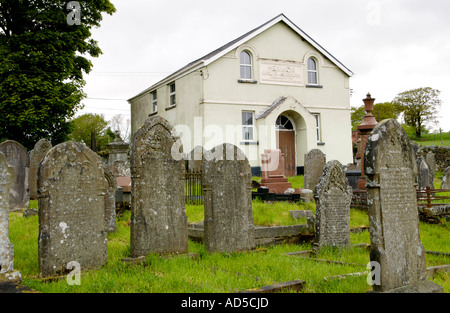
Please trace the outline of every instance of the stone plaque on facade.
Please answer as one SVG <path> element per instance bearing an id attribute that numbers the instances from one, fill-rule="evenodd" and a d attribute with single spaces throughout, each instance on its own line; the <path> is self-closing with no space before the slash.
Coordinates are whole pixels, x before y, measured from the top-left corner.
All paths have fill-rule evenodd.
<path id="1" fill-rule="evenodd" d="M 35 144 L 34 149 L 30 151 L 30 164 L 28 177 L 29 195 L 30 199 L 34 200 L 37 199 L 37 175 L 38 167 L 40 163 L 48 151 L 52 148 L 52 144 L 46 139 L 41 139 Z"/>
<path id="2" fill-rule="evenodd" d="M 9 209 L 10 189 L 14 180 L 14 168 L 9 166 L 3 153 L 0 152 L 0 273 L 9 272 L 13 271 L 14 255 L 13 245 L 9 239 Z"/>
<path id="3" fill-rule="evenodd" d="M 66 274 L 68 263 L 77 262 L 82 270 L 104 266 L 107 260 L 107 240 L 105 226 L 105 212 L 104 200 L 106 188 L 102 162 L 99 156 L 82 143 L 69 141 L 56 146 L 47 153 L 40 165 L 38 171 L 39 228 L 39 265 L 41 276 L 48 276 Z"/>
<path id="4" fill-rule="evenodd" d="M 25 147 L 13 140 L 8 140 L 0 144 L 0 151 L 4 154 L 9 165 L 13 167 L 15 171 L 15 178 L 10 191 L 10 211 L 14 211 L 27 208 L 29 203 L 28 182 L 28 170 L 30 163 L 29 155 Z"/>
<path id="5" fill-rule="evenodd" d="M 261 59 L 259 63 L 260 69 L 260 83 L 275 84 L 288 85 L 303 86 L 303 66 L 296 62 L 265 59 Z"/>
<path id="6" fill-rule="evenodd" d="M 222 144 L 204 153 L 204 157 L 202 170 L 203 174 L 203 187 L 205 218 L 204 223 L 204 230 L 205 244 L 207 249 L 210 253 L 217 252 L 228 252 L 249 250 L 254 248 L 254 222 L 252 212 L 252 198 L 251 194 L 252 184 L 251 168 L 247 159 L 242 151 L 232 144 Z"/>
<path id="7" fill-rule="evenodd" d="M 374 291 L 408 292 L 420 291 L 424 292 L 443 290 L 440 286 L 426 280 L 426 274 L 425 251 L 420 239 L 418 211 L 415 186 L 415 177 L 417 173 L 417 166 L 413 150 L 411 148 L 410 141 L 403 129 L 394 119 L 381 121 L 373 130 L 368 139 L 364 156 L 364 169 L 366 174 L 369 211 L 369 228 L 371 241 L 370 260 L 379 264 L 379 284 L 373 285 Z"/>
<path id="8" fill-rule="evenodd" d="M 321 150 L 317 149 L 312 149 L 305 155 L 304 164 L 304 187 L 307 189 L 313 190 L 317 184 L 322 174 L 323 169 L 326 163 L 326 156 Z"/>
<path id="9" fill-rule="evenodd" d="M 346 247 L 350 245 L 350 206 L 353 192 L 347 180 L 341 163 L 334 160 L 327 163 L 324 168 L 318 183 L 315 188 L 314 192 L 314 196 L 316 203 L 316 242 L 319 249 L 326 246 L 341 247 Z"/>
<path id="10" fill-rule="evenodd" d="M 187 220 L 185 209 L 185 194 L 184 190 L 185 174 L 185 161 L 182 154 L 182 148 L 179 137 L 173 134 L 173 128 L 165 119 L 157 116 L 149 118 L 139 130 L 135 133 L 131 148 L 132 197 L 131 202 L 131 257 L 137 257 L 147 255 L 151 253 L 168 254 L 184 254 L 188 252 L 188 243 Z"/>

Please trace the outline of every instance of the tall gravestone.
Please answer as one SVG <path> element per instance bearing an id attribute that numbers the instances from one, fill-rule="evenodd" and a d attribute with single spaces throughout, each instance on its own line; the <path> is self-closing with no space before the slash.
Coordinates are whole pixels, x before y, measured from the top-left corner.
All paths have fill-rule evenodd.
<path id="1" fill-rule="evenodd" d="M 31 150 L 29 154 L 30 158 L 30 164 L 28 177 L 29 197 L 33 200 L 37 199 L 37 175 L 38 167 L 40 163 L 48 151 L 52 148 L 52 144 L 46 139 L 40 139 L 35 145 L 33 150 Z"/>
<path id="2" fill-rule="evenodd" d="M 342 165 L 339 161 L 334 160 L 328 162 L 325 166 L 321 177 L 314 191 L 314 196 L 316 203 L 316 243 L 320 249 L 326 246 L 339 247 L 346 247 L 350 245 L 350 206 L 353 193 L 344 172 Z"/>
<path id="3" fill-rule="evenodd" d="M 4 273 L 13 271 L 14 257 L 14 248 L 9 239 L 9 210 L 10 188 L 14 179 L 14 169 L 9 166 L 3 153 L 0 152 L 0 273 Z"/>
<path id="4" fill-rule="evenodd" d="M 403 129 L 394 119 L 381 121 L 372 131 L 367 142 L 364 160 L 364 167 L 367 179 L 366 187 L 368 196 L 369 212 L 369 228 L 371 241 L 370 254 L 370 261 L 379 263 L 379 284 L 373 286 L 374 291 L 385 292 L 430 292 L 441 291 L 442 287 L 426 280 L 426 274 L 425 251 L 420 239 L 418 211 L 416 198 L 415 179 L 417 172 L 417 166 L 413 150 L 411 148 L 410 141 Z"/>
<path id="5" fill-rule="evenodd" d="M 441 189 L 450 189 L 450 166 L 444 170 L 442 179 L 441 180 Z"/>
<path id="6" fill-rule="evenodd" d="M 434 174 L 425 160 L 422 156 L 420 156 L 416 158 L 418 172 L 417 175 L 417 180 L 418 188 L 421 189 L 426 189 L 427 185 L 431 187 L 431 189 L 434 189 Z"/>
<path id="7" fill-rule="evenodd" d="M 10 140 L 0 143 L 0 151 L 4 154 L 9 165 L 13 167 L 15 171 L 15 178 L 10 191 L 10 211 L 16 211 L 28 207 L 29 202 L 28 183 L 28 169 L 30 165 L 30 160 L 26 148 L 16 141 Z"/>
<path id="8" fill-rule="evenodd" d="M 182 147 L 179 137 L 174 135 L 172 126 L 163 118 L 156 116 L 149 118 L 139 130 L 135 133 L 131 148 L 131 175 L 132 180 L 131 219 L 131 257 L 138 257 L 152 253 L 167 254 L 184 254 L 188 252 L 188 238 L 184 188 L 185 174 L 185 162 L 182 155 Z"/>
<path id="9" fill-rule="evenodd" d="M 106 147 L 108 151 L 108 163 L 111 167 L 111 171 L 115 177 L 130 177 L 130 162 L 128 157 L 129 145 L 128 143 L 124 142 L 120 136 L 120 131 L 114 132 L 115 138 L 113 142 L 109 143 Z"/>
<path id="10" fill-rule="evenodd" d="M 105 178 L 106 185 L 105 202 L 105 221 L 106 231 L 109 233 L 117 231 L 116 216 L 116 197 L 117 183 L 116 179 L 113 174 L 109 165 L 103 167 Z"/>
<path id="11" fill-rule="evenodd" d="M 317 184 L 322 174 L 323 169 L 326 163 L 326 156 L 321 150 L 317 149 L 312 149 L 305 155 L 304 164 L 304 187 L 307 189 L 313 190 Z"/>
<path id="12" fill-rule="evenodd" d="M 99 156 L 82 143 L 69 141 L 58 145 L 52 148 L 43 159 L 38 170 L 39 229 L 39 264 L 40 272 L 42 277 L 65 274 L 67 265 L 71 262 L 78 262 L 82 271 L 86 269 L 101 267 L 107 262 L 107 233 L 105 229 L 105 211 L 104 200 L 106 188 L 102 162 Z"/>
<path id="13" fill-rule="evenodd" d="M 204 237 L 206 248 L 210 253 L 217 252 L 228 252 L 250 250 L 254 248 L 254 222 L 252 213 L 251 178 L 251 169 L 248 161 L 244 153 L 238 148 L 231 144 L 222 144 L 204 153 L 202 172 L 205 220 L 204 221 Z"/>

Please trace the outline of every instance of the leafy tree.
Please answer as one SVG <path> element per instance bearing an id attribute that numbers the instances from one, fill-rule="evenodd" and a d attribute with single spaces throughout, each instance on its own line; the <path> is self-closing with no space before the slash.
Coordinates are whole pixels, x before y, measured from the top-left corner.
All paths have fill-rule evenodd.
<path id="1" fill-rule="evenodd" d="M 397 118 L 400 112 L 399 108 L 395 104 L 391 102 L 385 102 L 381 103 L 376 103 L 374 104 L 372 113 L 377 121 L 379 122 L 385 119 Z M 360 105 L 362 106 L 356 108 L 352 107 L 351 111 L 352 129 L 356 130 L 357 126 L 361 124 L 366 113 L 364 106 L 364 104 Z"/>
<path id="2" fill-rule="evenodd" d="M 54 0 L 0 0 L 0 113 L 0 140 L 14 139 L 31 149 L 40 138 L 46 138 L 56 144 L 65 140 L 70 132 L 70 124 L 68 120 L 73 117 L 77 110 L 82 107 L 81 101 L 85 96 L 83 89 L 84 85 L 83 74 L 91 72 L 92 64 L 86 57 L 97 57 L 102 53 L 96 41 L 91 38 L 91 28 L 99 26 L 102 19 L 102 13 L 112 14 L 116 10 L 109 0 L 90 0 L 75 2 L 81 6 L 79 12 L 67 7 L 68 1 Z M 75 13 L 75 24 L 71 13 Z"/>
<path id="3" fill-rule="evenodd" d="M 405 124 L 413 128 L 415 132 L 416 137 L 420 138 L 423 133 L 427 130 L 426 128 L 427 124 L 433 123 L 437 121 L 437 117 L 438 109 L 441 105 L 441 101 L 439 98 L 440 91 L 429 87 L 421 88 L 414 89 L 400 93 L 396 96 L 393 102 L 404 114 L 404 118 Z"/>
<path id="4" fill-rule="evenodd" d="M 355 130 L 357 129 L 357 126 L 361 124 L 366 113 L 365 108 L 364 110 L 364 105 L 363 105 L 359 107 L 352 107 L 351 110 L 351 115 L 352 129 Z"/>
<path id="5" fill-rule="evenodd" d="M 102 150 L 105 146 L 114 139 L 114 135 L 108 126 L 108 123 L 105 119 L 104 114 L 96 114 L 88 113 L 80 116 L 72 120 L 71 123 L 73 129 L 71 134 L 69 135 L 69 139 L 78 141 L 82 141 L 94 151 L 98 151 Z"/>

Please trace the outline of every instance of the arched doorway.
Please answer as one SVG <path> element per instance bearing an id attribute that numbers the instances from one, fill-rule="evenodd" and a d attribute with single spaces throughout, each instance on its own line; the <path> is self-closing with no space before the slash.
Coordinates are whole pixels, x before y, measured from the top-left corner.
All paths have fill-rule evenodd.
<path id="1" fill-rule="evenodd" d="M 282 114 L 277 117 L 276 122 L 276 131 L 277 149 L 280 149 L 284 155 L 285 165 L 285 176 L 295 176 L 296 174 L 295 136 L 295 128 L 293 123 L 290 118 L 283 114 Z"/>

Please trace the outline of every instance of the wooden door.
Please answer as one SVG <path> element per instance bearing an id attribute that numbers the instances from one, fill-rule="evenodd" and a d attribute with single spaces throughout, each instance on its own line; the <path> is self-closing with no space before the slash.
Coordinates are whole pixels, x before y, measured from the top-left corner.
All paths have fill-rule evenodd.
<path id="1" fill-rule="evenodd" d="M 295 132 L 290 130 L 285 130 L 283 131 L 277 131 L 277 148 L 281 150 L 284 155 L 285 165 L 285 176 L 296 176 L 295 153 Z"/>

